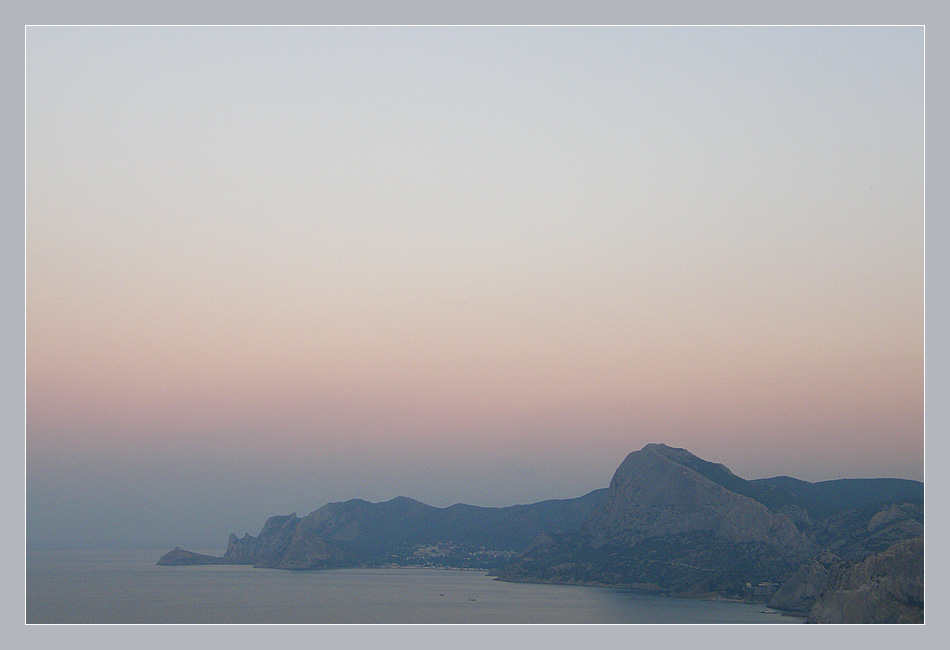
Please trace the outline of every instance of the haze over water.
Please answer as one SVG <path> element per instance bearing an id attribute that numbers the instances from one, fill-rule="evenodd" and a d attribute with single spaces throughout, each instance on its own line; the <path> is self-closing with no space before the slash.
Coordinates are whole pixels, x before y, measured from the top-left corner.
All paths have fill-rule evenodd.
<path id="1" fill-rule="evenodd" d="M 257 534 L 266 517 L 356 497 L 379 502 L 402 494 L 436 506 L 464 503 L 499 506 L 578 496 L 606 484 L 626 454 L 652 441 L 683 447 L 748 479 L 780 475 L 812 480 L 854 477 L 924 478 L 924 33 L 922 28 L 27 28 L 26 35 L 26 523 L 29 545 L 220 546 L 231 532 Z"/>
<path id="2" fill-rule="evenodd" d="M 605 588 L 496 582 L 483 572 L 428 569 L 346 569 L 302 572 L 255 569 L 249 566 L 203 566 L 181 567 L 155 566 L 156 551 L 31 551 L 27 560 L 27 623 L 183 624 L 222 623 L 259 624 L 302 623 L 325 624 L 451 624 L 802 623 L 802 618 L 783 616 L 763 605 L 668 598 Z"/>

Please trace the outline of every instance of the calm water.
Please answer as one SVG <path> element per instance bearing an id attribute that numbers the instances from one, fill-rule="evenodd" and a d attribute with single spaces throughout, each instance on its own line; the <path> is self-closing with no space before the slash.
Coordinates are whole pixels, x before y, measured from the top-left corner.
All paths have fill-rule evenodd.
<path id="1" fill-rule="evenodd" d="M 237 566 L 155 567 L 162 550 L 138 551 L 28 551 L 26 571 L 26 623 L 450 623 L 477 624 L 500 623 L 572 624 L 637 623 L 801 623 L 802 619 L 782 616 L 763 606 L 666 598 L 603 588 L 506 583 L 494 580 L 483 572 L 424 569 L 345 569 L 328 571 L 294 572 Z"/>

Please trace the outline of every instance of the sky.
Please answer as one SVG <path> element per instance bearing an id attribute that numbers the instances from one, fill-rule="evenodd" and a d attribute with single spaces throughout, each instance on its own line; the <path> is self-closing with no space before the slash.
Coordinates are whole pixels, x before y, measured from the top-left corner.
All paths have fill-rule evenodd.
<path id="1" fill-rule="evenodd" d="M 223 550 L 229 532 L 257 534 L 268 515 L 309 512 L 330 501 L 408 496 L 441 508 L 459 502 L 496 507 L 574 496 L 605 486 L 626 454 L 654 441 L 683 447 L 748 479 L 787 475 L 810 481 L 860 477 L 924 478 L 924 28 L 420 27 L 227 28 L 29 27 L 25 39 L 25 239 L 26 534 L 28 545 L 147 545 Z"/>

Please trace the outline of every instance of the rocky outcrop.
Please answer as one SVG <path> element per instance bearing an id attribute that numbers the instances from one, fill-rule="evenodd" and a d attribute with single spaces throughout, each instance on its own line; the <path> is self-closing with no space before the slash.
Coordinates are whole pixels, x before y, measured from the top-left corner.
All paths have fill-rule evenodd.
<path id="1" fill-rule="evenodd" d="M 774 594 L 769 602 L 769 606 L 786 612 L 798 614 L 808 614 L 821 595 L 827 589 L 830 576 L 842 560 L 828 551 L 824 552 L 802 564 Z"/>
<path id="2" fill-rule="evenodd" d="M 614 474 L 608 493 L 581 530 L 590 536 L 591 546 L 631 546 L 649 538 L 669 537 L 687 533 L 711 533 L 714 537 L 737 544 L 758 543 L 772 547 L 781 554 L 794 558 L 805 557 L 815 549 L 787 515 L 772 512 L 760 502 L 725 487 L 722 483 L 738 485 L 742 481 L 723 465 L 708 463 L 710 471 L 700 472 L 702 460 L 685 450 L 652 443 L 640 451 L 629 454 Z"/>
<path id="3" fill-rule="evenodd" d="M 259 567 L 275 568 L 280 564 L 280 560 L 290 545 L 300 521 L 295 512 L 290 515 L 270 517 L 266 522 L 260 534 L 256 538 L 247 534 L 239 539 L 232 533 L 229 538 L 228 547 L 223 557 L 226 562 L 233 564 L 249 564 Z"/>
<path id="4" fill-rule="evenodd" d="M 202 565 L 213 564 L 224 564 L 229 563 L 222 558 L 197 553 L 176 548 L 164 555 L 158 560 L 157 565 L 168 566 Z"/>
<path id="5" fill-rule="evenodd" d="M 810 611 L 807 621 L 814 623 L 923 623 L 924 593 L 924 545 L 922 537 L 896 543 L 885 551 L 871 556 L 857 562 L 842 564 L 834 568 L 825 581 L 827 586 Z"/>
<path id="6" fill-rule="evenodd" d="M 328 568 L 336 566 L 346 566 L 355 563 L 355 558 L 350 554 L 328 543 L 318 536 L 308 534 L 298 527 L 290 541 L 289 545 L 272 566 L 272 568 L 299 570 L 318 568 Z"/>

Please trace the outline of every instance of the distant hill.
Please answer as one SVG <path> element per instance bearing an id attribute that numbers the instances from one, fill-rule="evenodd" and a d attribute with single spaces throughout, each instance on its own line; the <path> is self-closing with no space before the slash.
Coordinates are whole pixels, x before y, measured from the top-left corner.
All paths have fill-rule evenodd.
<path id="1" fill-rule="evenodd" d="M 750 482 L 758 488 L 765 487 L 783 491 L 793 496 L 796 503 L 824 517 L 845 510 L 859 510 L 878 503 L 901 503 L 906 502 L 923 504 L 924 493 L 923 484 L 913 480 L 879 478 L 875 479 L 839 479 L 813 483 L 785 476 L 754 480 Z"/>

